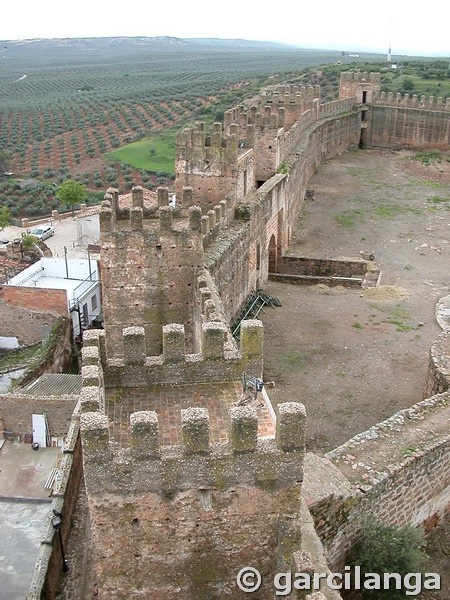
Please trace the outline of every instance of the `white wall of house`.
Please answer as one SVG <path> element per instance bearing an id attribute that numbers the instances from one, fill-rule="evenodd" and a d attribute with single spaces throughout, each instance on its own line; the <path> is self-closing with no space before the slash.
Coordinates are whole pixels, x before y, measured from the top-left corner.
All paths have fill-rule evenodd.
<path id="1" fill-rule="evenodd" d="M 74 337 L 80 335 L 80 324 L 83 329 L 87 324 L 91 324 L 93 320 L 100 316 L 101 312 L 100 282 L 97 282 L 84 294 L 79 297 L 77 302 L 72 306 L 71 315 Z"/>
<path id="2" fill-rule="evenodd" d="M 91 214 L 86 216 L 78 216 L 76 220 L 77 228 L 77 243 L 82 245 L 91 244 L 98 244 L 100 239 L 99 213 L 95 214 Z"/>
<path id="3" fill-rule="evenodd" d="M 64 289 L 67 295 L 68 309 L 73 325 L 74 335 L 78 337 L 81 328 L 86 328 L 96 318 L 101 314 L 101 291 L 97 261 L 92 259 L 43 258 L 8 281 L 7 285 L 56 289 Z"/>

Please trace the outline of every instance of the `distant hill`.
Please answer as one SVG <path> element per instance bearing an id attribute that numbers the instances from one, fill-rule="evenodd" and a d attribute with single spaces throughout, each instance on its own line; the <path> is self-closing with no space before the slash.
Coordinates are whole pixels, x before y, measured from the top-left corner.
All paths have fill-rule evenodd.
<path id="1" fill-rule="evenodd" d="M 212 45 L 216 46 L 240 49 L 244 48 L 249 49 L 262 49 L 260 48 L 269 49 L 292 50 L 294 46 L 282 44 L 281 43 L 266 41 L 259 41 L 240 39 L 207 38 L 183 38 L 185 41 L 196 44 L 208 45 L 208 46 Z"/>
<path id="2" fill-rule="evenodd" d="M 163 36 L 161 37 L 102 37 L 72 38 L 38 38 L 32 39 L 0 41 L 3 49 L 20 50 L 41 49 L 45 50 L 70 48 L 83 49 L 108 50 L 114 48 L 163 48 L 178 46 L 188 46 L 189 42 L 179 38 Z"/>
<path id="3" fill-rule="evenodd" d="M 168 50 L 184 48 L 194 48 L 198 49 L 204 46 L 209 48 L 214 47 L 218 49 L 236 50 L 251 49 L 292 50 L 294 47 L 272 42 L 237 39 L 205 38 L 180 38 L 167 36 L 147 37 L 137 37 L 53 38 L 37 38 L 33 39 L 0 41 L 3 53 L 8 51 L 12 54 L 22 54 L 32 52 L 46 52 L 56 50 L 63 53 L 70 50 L 83 51 L 92 51 L 108 53 L 115 50 L 135 52 L 141 50 Z"/>

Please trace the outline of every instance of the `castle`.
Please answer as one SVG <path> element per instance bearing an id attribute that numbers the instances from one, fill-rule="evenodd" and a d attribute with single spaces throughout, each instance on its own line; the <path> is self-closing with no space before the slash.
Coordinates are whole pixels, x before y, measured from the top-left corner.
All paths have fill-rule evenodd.
<path id="1" fill-rule="evenodd" d="M 328 456 L 326 468 L 337 482 L 334 494 L 317 493 L 309 511 L 301 497 L 304 473 L 315 457 L 305 457 L 306 408 L 295 398 L 274 410 L 266 393 L 260 402 L 242 395 L 242 374 L 257 382 L 263 375 L 263 327 L 258 319 L 243 320 L 237 342 L 229 327 L 251 293 L 280 268 L 307 191 L 308 181 L 321 163 L 350 148 L 450 148 L 449 100 L 380 94 L 380 74 L 343 73 L 340 84 L 340 100 L 321 104 L 319 88 L 286 85 L 263 91 L 258 99 L 225 112 L 224 124 L 216 123 L 207 131 L 202 122 L 179 132 L 176 144 L 176 204 L 171 206 L 167 188 L 158 188 L 155 202 L 145 201 L 143 188 L 133 188 L 131 206 L 124 206 L 116 189 L 107 190 L 100 214 L 104 330 L 85 331 L 82 369 L 83 387 L 74 422 L 80 423 L 84 472 L 92 531 L 92 560 L 100 599 L 159 598 L 197 600 L 249 597 L 236 585 L 236 575 L 249 564 L 262 573 L 261 587 L 252 597 L 263 599 L 274 598 L 273 578 L 277 572 L 311 572 L 342 566 L 348 548 L 357 537 L 362 516 L 370 511 L 389 522 L 418 524 L 443 515 L 450 505 L 450 450 L 448 434 L 427 444 L 418 454 L 376 481 L 361 495 L 338 468 L 347 448 L 366 449 L 377 436 L 364 435 Z M 428 400 L 395 419 L 400 436 L 411 420 L 448 408 L 448 378 L 439 362 L 447 351 L 442 339 L 433 357 Z M 339 599 L 339 593 L 324 587 L 312 596 L 300 590 L 288 597 Z M 421 499 L 414 503 L 401 499 L 401 487 L 422 487 Z M 312 550 L 311 537 L 321 540 L 326 554 Z M 394 427 L 388 421 L 379 431 Z"/>

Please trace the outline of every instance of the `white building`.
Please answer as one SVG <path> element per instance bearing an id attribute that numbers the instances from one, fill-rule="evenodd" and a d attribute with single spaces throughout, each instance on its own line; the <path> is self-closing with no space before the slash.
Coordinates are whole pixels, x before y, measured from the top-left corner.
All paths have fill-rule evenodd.
<path id="1" fill-rule="evenodd" d="M 88 259 L 41 258 L 41 259 L 14 277 L 8 280 L 4 285 L 9 286 L 54 290 L 64 290 L 66 293 L 68 313 L 72 319 L 73 331 L 75 337 L 79 335 L 101 314 L 101 292 L 97 260 Z"/>

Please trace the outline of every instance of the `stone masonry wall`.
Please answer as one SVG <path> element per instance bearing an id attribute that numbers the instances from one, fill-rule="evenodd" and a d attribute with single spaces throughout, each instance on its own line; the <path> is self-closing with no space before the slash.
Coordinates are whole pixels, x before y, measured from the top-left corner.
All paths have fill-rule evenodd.
<path id="1" fill-rule="evenodd" d="M 203 265 L 203 246 L 200 219 L 196 230 L 188 218 L 182 217 L 168 206 L 162 206 L 159 211 L 159 218 L 143 219 L 143 208 L 137 205 L 127 212 L 121 212 L 114 195 L 110 193 L 100 215 L 101 223 L 102 299 L 104 323 L 107 334 L 107 349 L 109 357 L 123 354 L 122 329 L 132 326 L 142 326 L 146 332 L 147 355 L 158 355 L 162 348 L 162 325 L 173 322 L 181 324 L 185 327 L 187 347 L 192 349 L 194 303 L 195 274 Z"/>
<path id="2" fill-rule="evenodd" d="M 314 518 L 318 534 L 324 544 L 331 570 L 343 568 L 348 552 L 359 536 L 366 518 L 370 515 L 384 523 L 399 526 L 408 524 L 421 525 L 427 530 L 437 524 L 450 509 L 450 435 L 446 426 L 450 413 L 450 395 L 446 393 L 432 397 L 398 413 L 367 431 L 356 436 L 325 456 L 347 477 L 353 491 L 349 493 L 347 485 L 343 494 L 336 491 L 330 495 L 325 494 L 310 504 L 310 511 Z"/>
<path id="3" fill-rule="evenodd" d="M 176 178 L 175 190 L 177 198 L 181 198 L 183 187 L 191 187 L 204 213 L 211 209 L 230 193 L 235 197 L 237 192 L 236 185 L 236 167 L 238 160 L 238 141 L 236 128 L 234 128 L 229 136 L 224 137 L 221 123 L 214 123 L 210 132 L 205 131 L 205 123 L 199 123 L 191 128 L 186 128 L 178 133 L 176 145 L 176 162 L 175 166 Z"/>
<path id="4" fill-rule="evenodd" d="M 337 260 L 331 259 L 323 259 L 303 257 L 297 257 L 285 256 L 278 261 L 277 268 L 278 273 L 297 275 L 318 276 L 363 277 L 367 270 L 367 261 L 360 259 Z"/>
<path id="5" fill-rule="evenodd" d="M 430 110 L 400 106 L 389 106 L 373 105 L 368 112 L 367 129 L 364 134 L 364 146 L 368 147 L 423 149 L 436 149 L 447 150 L 450 143 L 450 120 L 448 111 Z"/>
<path id="6" fill-rule="evenodd" d="M 97 584 L 99 588 L 99 600 L 111 600 L 160 597 L 169 600 L 205 600 L 209 598 L 223 598 L 244 599 L 249 595 L 240 591 L 236 584 L 236 577 L 241 568 L 250 564 L 266 575 L 257 597 L 268 600 L 274 596 L 270 580 L 277 571 L 277 540 L 284 520 L 288 521 L 294 518 L 292 512 L 299 499 L 299 486 L 268 493 L 253 487 L 235 486 L 230 490 L 207 489 L 196 491 L 192 490 L 176 494 L 173 498 L 165 499 L 156 494 L 112 494 L 107 497 L 90 497 L 89 508 L 93 526 L 92 539 Z"/>
<path id="7" fill-rule="evenodd" d="M 450 389 L 450 340 L 449 333 L 447 332 L 441 334 L 432 347 L 430 351 L 430 358 L 428 374 L 427 385 L 425 393 L 425 397 L 429 397 L 434 394 L 445 392 Z"/>
<path id="8" fill-rule="evenodd" d="M 301 208 L 308 181 L 321 162 L 358 143 L 360 132 L 359 114 L 355 112 L 338 120 L 330 118 L 319 123 L 315 123 L 305 130 L 299 150 L 301 154 L 293 154 L 286 162 L 289 169 L 289 178 L 284 174 L 276 174 L 236 207 L 237 222 L 220 233 L 216 240 L 210 243 L 205 252 L 205 265 L 213 276 L 225 309 L 231 320 L 238 311 L 244 300 L 255 287 L 258 281 L 263 282 L 267 280 L 269 267 L 267 251 L 271 235 L 275 234 L 277 245 L 281 250 L 287 248 L 290 236 Z M 256 248 L 260 243 L 261 259 L 259 269 L 257 268 Z"/>
<path id="9" fill-rule="evenodd" d="M 32 414 L 46 414 L 48 422 L 50 435 L 61 437 L 65 436 L 70 426 L 72 414 L 76 405 L 77 398 L 72 396 L 55 396 L 37 397 L 15 394 L 2 394 L 0 397 L 0 415 L 3 419 L 4 429 L 14 432 L 15 435 L 24 435 L 32 432 Z"/>
<path id="10" fill-rule="evenodd" d="M 30 344 L 40 341 L 44 338 L 45 325 L 51 327 L 55 324 L 59 317 L 68 314 L 66 290 L 59 290 L 36 288 L 30 288 L 14 286 L 0 286 L 0 335 L 7 337 L 17 337 L 22 344 Z"/>

